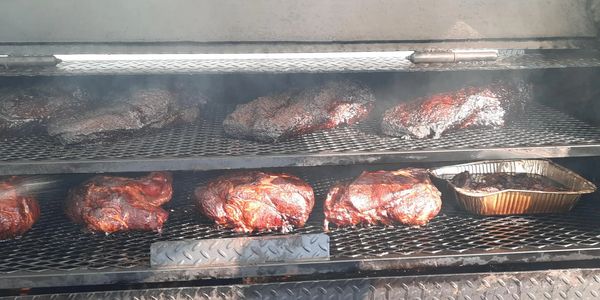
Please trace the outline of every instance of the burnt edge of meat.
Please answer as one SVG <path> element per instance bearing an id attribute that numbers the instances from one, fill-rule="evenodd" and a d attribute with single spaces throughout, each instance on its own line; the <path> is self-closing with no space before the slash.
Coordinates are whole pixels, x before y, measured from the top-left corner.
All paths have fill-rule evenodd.
<path id="1" fill-rule="evenodd" d="M 354 180 L 338 183 L 331 187 L 327 195 L 324 206 L 325 219 L 324 224 L 325 230 L 329 230 L 329 222 L 339 227 L 349 226 L 382 224 L 387 225 L 399 223 L 411 226 L 421 226 L 425 225 L 440 212 L 442 203 L 441 194 L 430 180 L 427 169 L 411 168 L 392 171 L 365 171 Z"/>
<path id="2" fill-rule="evenodd" d="M 261 142 L 272 143 L 310 133 L 346 125 L 351 125 L 366 119 L 374 106 L 375 98 L 370 88 L 359 82 L 348 80 L 329 81 L 321 85 L 303 89 L 291 89 L 281 93 L 257 98 L 245 104 L 238 105 L 232 113 L 227 116 L 223 122 L 224 130 L 230 137 L 254 140 Z"/>
<path id="3" fill-rule="evenodd" d="M 0 240 L 12 239 L 22 235 L 31 229 L 34 224 L 40 217 L 40 209 L 39 204 L 34 197 L 23 192 L 19 189 L 19 185 L 22 184 L 22 178 L 12 176 L 7 178 L 2 178 L 0 182 Z"/>
<path id="4" fill-rule="evenodd" d="M 385 111 L 381 123 L 381 132 L 386 135 L 402 137 L 406 139 L 431 137 L 435 139 L 439 138 L 442 134 L 460 129 L 471 128 L 498 128 L 522 118 L 526 108 L 532 99 L 532 85 L 523 81 L 503 81 L 499 80 L 487 85 L 464 87 L 454 91 L 438 93 L 401 103 Z M 483 100 L 472 104 L 466 101 L 471 97 L 478 97 Z M 498 99 L 493 103 L 488 102 L 489 98 Z"/>
<path id="5" fill-rule="evenodd" d="M 67 83 L 58 84 L 54 83 L 37 83 L 29 86 L 22 86 L 6 87 L 0 88 L 0 133 L 23 133 L 21 134 L 31 133 L 42 128 L 51 120 L 57 118 L 62 118 L 76 113 L 88 107 L 92 101 L 91 96 L 87 90 L 73 84 Z"/>
<path id="6" fill-rule="evenodd" d="M 186 93 L 176 93 L 164 88 L 146 88 L 134 87 L 123 93 L 107 96 L 102 106 L 65 118 L 48 123 L 48 134 L 64 144 L 76 144 L 86 142 L 98 142 L 114 140 L 124 137 L 143 134 L 173 125 L 179 124 L 190 123 L 196 120 L 200 114 L 200 108 L 203 102 L 197 99 L 206 99 L 200 96 L 192 97 Z"/>
<path id="7" fill-rule="evenodd" d="M 146 176 L 134 178 L 98 175 L 77 186 L 70 189 L 64 207 L 66 215 L 76 224 L 84 224 L 89 231 L 110 233 L 134 230 L 155 231 L 160 232 L 169 215 L 161 206 L 171 200 L 173 193 L 171 173 L 166 172 L 152 172 Z"/>
<path id="8" fill-rule="evenodd" d="M 245 171 L 221 176 L 197 188 L 194 193 L 196 205 L 200 212 L 220 226 L 233 229 L 239 232 L 265 231 L 278 230 L 285 232 L 304 226 L 314 206 L 314 193 L 311 186 L 296 176 L 284 173 L 271 173 L 256 171 Z"/>

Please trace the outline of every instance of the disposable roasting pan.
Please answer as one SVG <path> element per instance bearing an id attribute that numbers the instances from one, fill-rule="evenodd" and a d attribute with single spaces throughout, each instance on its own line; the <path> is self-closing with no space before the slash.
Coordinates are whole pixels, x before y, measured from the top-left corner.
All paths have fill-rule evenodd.
<path id="1" fill-rule="evenodd" d="M 582 194 L 593 193 L 596 189 L 595 185 L 572 171 L 547 160 L 501 160 L 497 161 L 485 161 L 442 167 L 430 170 L 432 175 L 448 182 L 449 186 L 455 191 L 457 201 L 466 210 L 479 215 L 501 215 L 524 214 L 557 213 L 567 212 L 576 204 Z M 484 174 L 504 172 L 509 173 L 524 173 L 545 176 L 567 187 L 570 191 L 551 192 L 509 189 L 495 192 L 474 191 L 457 187 L 450 181 L 452 177 L 464 171 L 468 171 L 473 174 Z"/>

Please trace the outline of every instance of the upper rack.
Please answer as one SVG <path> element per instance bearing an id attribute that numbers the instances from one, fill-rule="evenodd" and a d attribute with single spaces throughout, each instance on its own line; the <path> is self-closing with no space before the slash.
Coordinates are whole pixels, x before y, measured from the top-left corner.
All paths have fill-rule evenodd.
<path id="1" fill-rule="evenodd" d="M 470 129 L 449 133 L 438 139 L 408 140 L 380 135 L 377 122 L 369 121 L 354 126 L 310 134 L 273 144 L 267 144 L 230 138 L 225 135 L 222 128 L 222 122 L 226 114 L 232 110 L 231 106 L 210 106 L 205 109 L 202 118 L 194 124 L 163 129 L 149 134 L 98 144 L 63 146 L 44 135 L 35 134 L 16 137 L 6 137 L 0 144 L 0 175 L 149 171 L 158 170 L 198 170 L 333 165 L 370 163 L 424 162 L 527 158 L 550 158 L 600 155 L 600 128 L 594 127 L 553 109 L 537 104 L 527 111 L 528 117 L 502 129 Z"/>

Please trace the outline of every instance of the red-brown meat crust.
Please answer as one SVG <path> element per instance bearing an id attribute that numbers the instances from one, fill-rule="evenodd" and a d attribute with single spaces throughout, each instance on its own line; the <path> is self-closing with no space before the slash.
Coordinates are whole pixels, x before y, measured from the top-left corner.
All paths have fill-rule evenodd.
<path id="1" fill-rule="evenodd" d="M 285 232 L 294 227 L 303 227 L 314 207 L 314 194 L 311 186 L 297 177 L 282 173 L 269 173 L 254 171 L 248 171 L 222 176 L 215 179 L 203 186 L 199 187 L 195 190 L 196 204 L 202 213 L 220 225 L 242 232 L 248 232 L 280 229 Z"/>
<path id="2" fill-rule="evenodd" d="M 426 169 L 409 168 L 393 171 L 365 171 L 353 181 L 344 183 L 338 183 L 330 189 L 325 202 L 325 226 L 327 230 L 329 222 L 342 226 L 352 226 L 360 224 L 391 224 L 395 222 L 413 226 L 419 226 L 427 224 L 431 219 L 437 215 L 441 208 L 441 194 L 431 182 Z"/>
<path id="3" fill-rule="evenodd" d="M 375 98 L 369 88 L 353 81 L 346 80 L 342 81 L 331 81 L 319 86 L 301 90 L 291 90 L 275 95 L 260 97 L 246 104 L 238 105 L 233 113 L 227 116 L 223 123 L 225 132 L 234 137 L 252 139 L 265 142 L 273 142 L 321 130 L 334 128 L 343 125 L 351 125 L 367 118 L 374 105 Z"/>
<path id="4" fill-rule="evenodd" d="M 169 214 L 159 206 L 171 200 L 173 191 L 171 174 L 163 172 L 153 172 L 147 176 L 136 179 L 122 177 L 96 176 L 81 185 L 70 190 L 66 205 L 66 213 L 74 222 L 86 225 L 89 230 L 108 233 L 132 230 L 148 230 L 160 231 Z"/>
<path id="5" fill-rule="evenodd" d="M 499 127 L 504 126 L 506 122 L 518 118 L 522 113 L 526 104 L 531 99 L 531 87 L 524 83 L 510 84 L 498 82 L 486 86 L 462 88 L 456 91 L 436 94 L 400 104 L 386 111 L 382 120 L 381 127 L 384 134 L 395 136 L 422 138 L 430 137 L 437 138 L 449 130 L 473 127 Z"/>
<path id="6" fill-rule="evenodd" d="M 20 179 L 16 177 L 12 177 L 7 180 L 0 182 L 0 240 L 13 238 L 21 235 L 28 231 L 38 219 L 40 215 L 40 210 L 38 202 L 33 197 L 20 194 L 17 188 Z"/>
<path id="7" fill-rule="evenodd" d="M 60 84 L 54 83 L 38 83 L 25 86 L 12 86 L 0 88 L 0 133 L 7 131 L 35 130 L 46 125 L 51 120 L 64 118 L 69 115 L 74 114 L 87 107 L 92 102 L 88 93 L 83 89 L 77 86 L 63 83 Z"/>
<path id="8" fill-rule="evenodd" d="M 192 122 L 198 117 L 200 103 L 181 98 L 178 93 L 164 88 L 149 88 L 131 87 L 129 91 L 106 96 L 109 102 L 103 106 L 73 114 L 65 118 L 55 118 L 48 123 L 47 130 L 49 135 L 54 137 L 64 144 L 70 144 L 100 140 L 108 137 L 165 127 L 179 123 L 183 124 Z"/>

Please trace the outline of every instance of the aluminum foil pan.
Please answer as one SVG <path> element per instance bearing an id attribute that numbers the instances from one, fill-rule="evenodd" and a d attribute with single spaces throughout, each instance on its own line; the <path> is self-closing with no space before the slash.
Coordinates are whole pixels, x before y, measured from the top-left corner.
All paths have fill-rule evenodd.
<path id="1" fill-rule="evenodd" d="M 501 160 L 497 161 L 484 161 L 443 167 L 431 170 L 431 174 L 439 179 L 446 180 L 455 192 L 457 200 L 465 210 L 481 215 L 499 215 L 522 214 L 553 213 L 567 212 L 576 204 L 582 194 L 593 193 L 597 187 L 589 181 L 570 170 L 547 160 Z M 545 176 L 567 187 L 568 191 L 551 192 L 528 190 L 509 189 L 495 192 L 474 191 L 457 187 L 449 181 L 454 175 L 467 171 L 473 174 L 484 174 L 504 172 L 509 173 L 524 173 Z"/>

